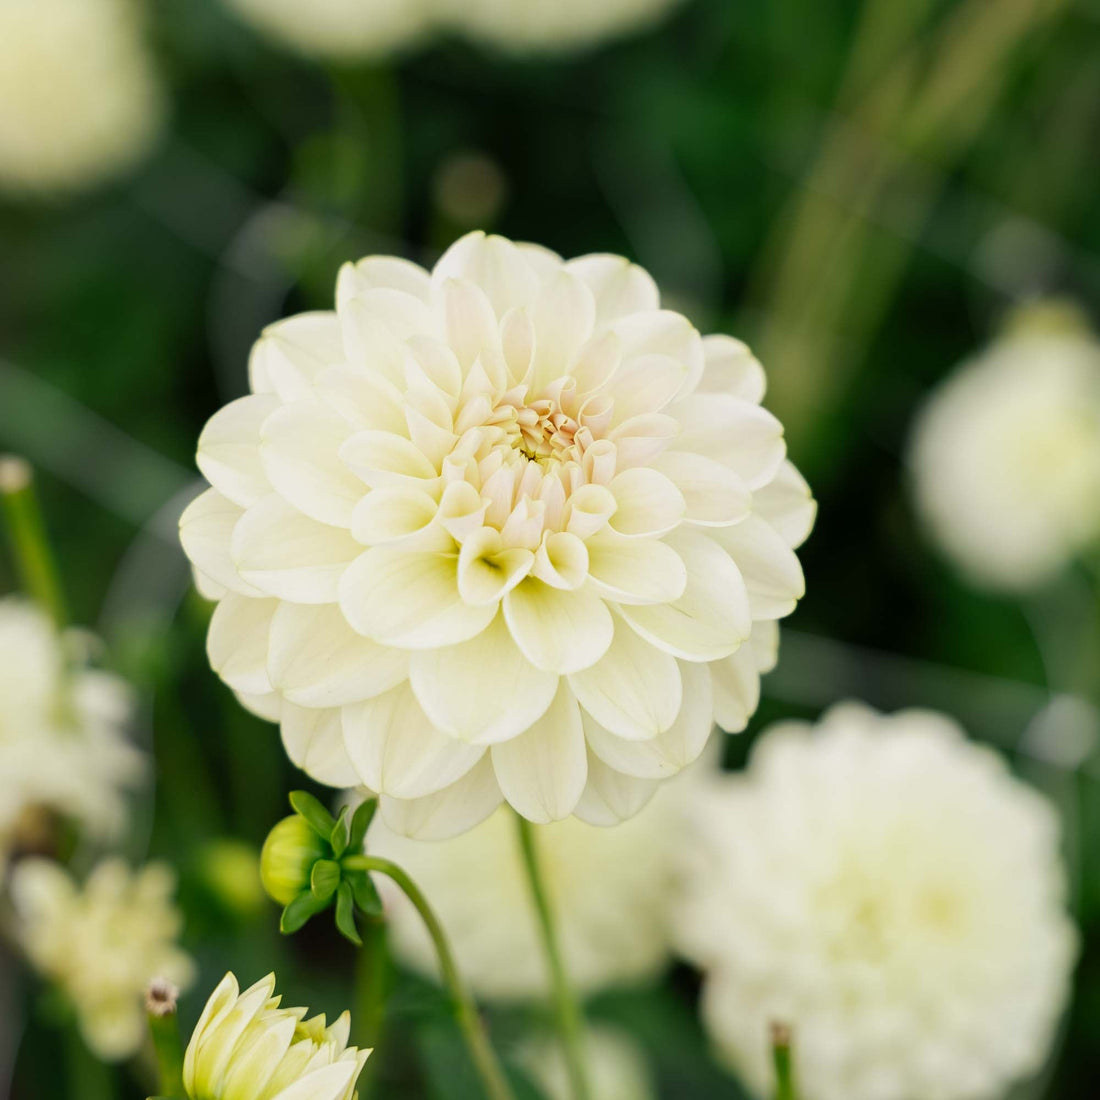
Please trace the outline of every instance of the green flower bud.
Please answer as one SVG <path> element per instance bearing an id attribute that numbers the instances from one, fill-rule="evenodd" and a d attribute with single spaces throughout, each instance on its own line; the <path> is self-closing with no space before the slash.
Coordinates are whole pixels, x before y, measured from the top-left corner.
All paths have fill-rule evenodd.
<path id="1" fill-rule="evenodd" d="M 284 906 L 293 901 L 301 892 L 310 888 L 313 866 L 319 860 L 331 857 L 331 849 L 303 817 L 295 814 L 280 821 L 273 827 L 264 843 L 260 860 L 260 874 L 264 889 L 273 900 Z"/>

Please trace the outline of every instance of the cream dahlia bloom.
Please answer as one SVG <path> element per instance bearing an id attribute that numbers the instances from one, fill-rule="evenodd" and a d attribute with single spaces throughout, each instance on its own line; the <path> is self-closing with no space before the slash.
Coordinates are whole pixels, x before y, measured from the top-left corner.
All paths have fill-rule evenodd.
<path id="1" fill-rule="evenodd" d="M 162 91 L 143 40 L 137 5 L 130 0 L 0 0 L 0 189 L 21 192 L 57 192 L 87 186 L 125 170 L 147 152 L 159 128 L 162 111 Z"/>
<path id="2" fill-rule="evenodd" d="M 275 977 L 273 973 L 240 993 L 235 975 L 227 973 L 207 1002 L 185 1052 L 183 1079 L 187 1100 L 353 1100 L 355 1083 L 369 1053 L 347 1045 L 350 1028 L 350 1016 L 346 1011 L 329 1027 L 323 1015 L 306 1019 L 306 1008 L 280 1008 L 281 997 L 274 995 Z"/>
<path id="3" fill-rule="evenodd" d="M 963 366 L 937 389 L 920 415 L 910 450 L 917 505 L 938 544 L 975 583 L 1008 589 L 1026 589 L 1042 583 L 1067 565 L 1073 556 L 1100 538 L 1100 361 L 1100 343 L 1081 323 L 1051 324 L 1052 307 L 1040 305 L 1027 308 L 998 342 Z"/>
<path id="4" fill-rule="evenodd" d="M 31 964 L 58 987 L 75 1009 L 81 1033 L 90 1049 L 101 1059 L 113 1061 L 133 1056 L 143 1045 L 147 1030 L 143 995 L 152 979 L 162 978 L 181 988 L 190 984 L 194 970 L 191 958 L 176 945 L 183 921 L 171 898 L 175 889 L 175 876 L 165 864 L 151 864 L 134 873 L 119 859 L 100 862 L 81 888 L 64 868 L 46 860 L 30 859 L 20 862 L 11 874 L 11 893 L 16 915 L 16 935 Z"/>
<path id="5" fill-rule="evenodd" d="M 73 820 L 91 839 L 104 840 L 117 836 L 127 821 L 123 789 L 135 783 L 145 769 L 142 754 L 127 741 L 125 730 L 134 706 L 129 687 L 115 675 L 88 667 L 76 652 L 81 638 L 73 631 L 60 636 L 45 613 L 22 599 L 8 597 L 0 600 L 0 874 L 20 833 L 33 830 L 35 816 L 46 812 Z"/>
<path id="6" fill-rule="evenodd" d="M 652 1100 L 656 1095 L 651 1075 L 642 1050 L 630 1034 L 599 1024 L 587 1027 L 585 1034 L 585 1063 L 588 1072 L 591 1100 Z M 548 1100 L 572 1100 L 573 1095 L 561 1043 L 554 1037 L 540 1037 L 517 1050 L 516 1059 Z"/>
<path id="7" fill-rule="evenodd" d="M 679 0 L 604 0 L 594 3 L 583 0 L 557 0 L 551 3 L 540 0 L 436 0 L 444 24 L 506 49 L 542 51 L 554 51 L 581 47 L 648 27 L 675 5 Z"/>
<path id="8" fill-rule="evenodd" d="M 620 985 L 644 983 L 658 976 L 670 958 L 669 897 L 682 856 L 683 813 L 712 768 L 703 761 L 667 785 L 635 816 L 614 829 L 597 828 L 571 817 L 536 830 L 541 869 L 556 917 L 563 955 L 571 982 L 585 994 Z M 400 836 L 376 816 L 367 837 L 367 851 L 394 860 L 410 874 L 430 900 L 447 933 L 462 974 L 478 997 L 507 1000 L 538 999 L 549 993 L 549 984 L 513 815 L 504 806 L 468 833 L 442 842 L 427 842 Z M 388 880 L 376 875 L 376 883 L 384 899 L 394 956 L 413 970 L 433 978 L 438 975 L 437 956 L 416 910 Z"/>
<path id="9" fill-rule="evenodd" d="M 301 53 L 313 56 L 343 58 L 385 55 L 417 38 L 427 28 L 434 0 L 266 0 L 226 0 L 229 6 L 244 20 L 269 37 Z"/>
<path id="10" fill-rule="evenodd" d="M 1040 1068 L 1067 998 L 1077 938 L 1066 911 L 1057 817 L 1045 800 L 1013 778 L 993 751 L 967 742 L 956 724 L 935 712 L 912 710 L 886 717 L 853 703 L 831 709 L 817 728 L 786 722 L 763 735 L 746 774 L 722 780 L 696 804 L 696 859 L 678 923 L 682 946 L 704 971 L 703 1019 L 717 1048 L 759 1096 L 771 1093 L 769 1024 L 791 1024 L 800 1091 L 806 1100 L 976 1100 L 1004 1095 L 1010 1083 Z"/>
<path id="11" fill-rule="evenodd" d="M 804 587 L 795 548 L 808 533 L 815 508 L 804 481 L 786 459 L 781 425 L 760 406 L 764 373 L 743 344 L 724 336 L 701 337 L 683 316 L 659 308 L 657 289 L 646 272 L 615 256 L 590 256 L 566 263 L 545 249 L 475 233 L 454 244 L 431 274 L 406 261 L 375 256 L 341 270 L 336 311 L 302 314 L 268 328 L 251 355 L 252 393 L 214 415 L 199 441 L 198 464 L 213 485 L 181 517 L 181 537 L 204 592 L 218 600 L 207 646 L 212 665 L 250 708 L 280 723 L 290 757 L 321 783 L 377 790 L 389 823 L 404 832 L 437 837 L 469 828 L 505 800 L 533 822 L 577 816 L 604 825 L 633 815 L 656 787 L 700 755 L 714 724 L 741 729 L 755 704 L 760 662 L 775 645 L 775 621 L 791 612 Z"/>

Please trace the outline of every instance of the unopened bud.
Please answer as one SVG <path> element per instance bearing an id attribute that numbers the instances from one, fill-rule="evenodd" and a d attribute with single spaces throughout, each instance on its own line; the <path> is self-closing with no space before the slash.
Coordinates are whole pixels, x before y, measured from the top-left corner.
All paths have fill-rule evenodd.
<path id="1" fill-rule="evenodd" d="M 281 905 L 287 905 L 303 891 L 310 888 L 313 866 L 319 860 L 330 856 L 331 850 L 303 817 L 295 814 L 280 821 L 272 828 L 261 851 L 260 874 L 264 890 L 275 901 Z"/>

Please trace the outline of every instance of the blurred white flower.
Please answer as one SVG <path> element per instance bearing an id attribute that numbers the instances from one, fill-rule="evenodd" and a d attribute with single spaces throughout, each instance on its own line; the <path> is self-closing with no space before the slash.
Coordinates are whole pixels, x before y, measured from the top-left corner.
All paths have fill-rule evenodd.
<path id="1" fill-rule="evenodd" d="M 175 876 L 166 865 L 153 863 L 134 873 L 117 858 L 99 863 L 81 888 L 60 865 L 41 859 L 22 860 L 11 873 L 11 890 L 18 939 L 32 965 L 62 991 L 75 1010 L 82 1034 L 90 1050 L 103 1060 L 114 1061 L 132 1056 L 143 1046 L 147 1029 L 143 995 L 155 977 L 183 988 L 192 983 L 194 968 L 191 958 L 176 945 L 183 921 L 173 902 Z"/>
<path id="2" fill-rule="evenodd" d="M 861 705 L 846 704 L 831 709 L 818 727 L 786 722 L 765 733 L 745 774 L 717 781 L 696 803 L 692 867 L 677 929 L 683 948 L 704 972 L 703 1020 L 720 1052 L 759 1096 L 770 1093 L 769 1024 L 780 1021 L 793 1027 L 796 1069 L 804 1100 L 975 1100 L 1003 1095 L 1009 1083 L 1041 1067 L 1068 994 L 1077 935 L 1066 913 L 1057 817 L 1045 800 L 1012 777 L 994 751 L 967 742 L 956 724 L 935 712 L 912 710 L 885 717 Z"/>
<path id="3" fill-rule="evenodd" d="M 125 826 L 126 806 L 121 790 L 135 781 L 144 771 L 143 756 L 126 740 L 125 728 L 134 706 L 128 686 L 114 675 L 87 667 L 71 651 L 76 634 L 59 635 L 46 614 L 26 601 L 10 597 L 0 600 L 0 873 L 17 832 L 37 813 L 45 811 L 74 820 L 93 839 L 111 839 Z"/>
<path id="4" fill-rule="evenodd" d="M 132 0 L 0 0 L 0 188 L 16 192 L 63 192 L 97 183 L 126 169 L 147 152 L 158 131 L 163 111 L 162 91 L 142 36 L 141 18 Z"/>
<path id="5" fill-rule="evenodd" d="M 1028 308 L 1003 337 L 948 378 L 930 398 L 917 423 L 910 451 L 917 504 L 933 535 L 945 551 L 975 583 L 1009 589 L 1026 589 L 1042 583 L 1063 568 L 1074 555 L 1100 537 L 1100 359 L 1100 344 L 1083 324 L 1050 324 L 1051 307 L 1042 305 Z"/>
<path id="6" fill-rule="evenodd" d="M 417 38 L 429 24 L 429 17 L 434 0 L 311 0 L 307 3 L 300 0 L 225 0 L 240 17 L 271 38 L 306 55 L 325 57 L 348 58 L 385 55 Z"/>
<path id="7" fill-rule="evenodd" d="M 566 970 L 576 988 L 586 994 L 620 984 L 645 982 L 657 976 L 669 959 L 668 898 L 680 855 L 682 814 L 710 763 L 705 760 L 662 788 L 638 814 L 614 829 L 597 828 L 573 818 L 542 827 L 535 832 L 541 866 L 556 918 Z M 550 988 L 513 814 L 503 806 L 473 830 L 447 841 L 419 841 L 396 834 L 377 816 L 368 834 L 367 852 L 397 861 L 425 892 L 449 936 L 460 970 L 478 996 L 500 999 L 542 998 Z M 385 902 L 394 955 L 414 970 L 433 978 L 438 974 L 436 953 L 413 906 L 388 880 L 374 876 Z"/>
<path id="8" fill-rule="evenodd" d="M 573 49 L 649 27 L 677 4 L 680 0 L 604 0 L 594 3 L 589 0 L 557 0 L 551 3 L 544 0 L 436 0 L 444 24 L 505 49 L 540 51 L 551 51 Z"/>
<path id="9" fill-rule="evenodd" d="M 347 1046 L 351 1018 L 346 1011 L 329 1027 L 323 1015 L 306 1019 L 307 1008 L 280 1008 L 281 997 L 274 995 L 276 978 L 272 973 L 241 993 L 232 972 L 221 981 L 206 1004 L 185 1053 L 183 1080 L 188 1100 L 353 1100 L 355 1082 L 370 1052 Z"/>
<path id="10" fill-rule="evenodd" d="M 468 829 L 504 800 L 533 822 L 577 816 L 606 825 L 635 814 L 657 786 L 699 756 L 714 724 L 740 730 L 755 706 L 760 663 L 775 646 L 775 621 L 791 612 L 804 589 L 795 549 L 811 527 L 815 503 L 786 455 L 780 422 L 761 408 L 764 372 L 742 343 L 721 335 L 703 338 L 683 316 L 659 308 L 657 287 L 643 270 L 616 256 L 590 256 L 566 263 L 546 249 L 474 233 L 456 243 L 430 273 L 401 259 L 373 257 L 342 269 L 335 311 L 299 315 L 268 328 L 251 356 L 252 393 L 215 414 L 199 440 L 198 464 L 213 485 L 181 517 L 181 537 L 204 592 L 218 600 L 207 643 L 211 664 L 248 706 L 280 723 L 290 757 L 321 783 L 377 790 L 391 827 L 433 838 Z"/>
<path id="11" fill-rule="evenodd" d="M 643 1051 L 629 1034 L 605 1025 L 595 1024 L 588 1027 L 585 1033 L 585 1061 L 589 1079 L 591 1100 L 653 1100 L 656 1094 Z M 556 1037 L 540 1037 L 521 1047 L 516 1054 L 517 1063 L 523 1067 L 548 1100 L 572 1100 L 572 1093 L 561 1043 Z"/>

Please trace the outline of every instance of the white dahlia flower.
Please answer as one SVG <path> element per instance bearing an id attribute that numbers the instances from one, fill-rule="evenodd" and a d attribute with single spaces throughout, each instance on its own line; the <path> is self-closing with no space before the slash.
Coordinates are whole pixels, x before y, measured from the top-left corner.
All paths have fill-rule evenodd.
<path id="1" fill-rule="evenodd" d="M 550 3 L 539 0 L 436 0 L 444 24 L 497 46 L 510 50 L 557 51 L 582 47 L 649 27 L 680 0 L 604 0 L 594 3 L 583 0 L 560 0 Z"/>
<path id="2" fill-rule="evenodd" d="M 297 0 L 225 0 L 241 18 L 272 39 L 303 54 L 321 57 L 348 58 L 385 55 L 411 42 L 426 29 L 434 0 L 311 0 L 307 3 Z"/>
<path id="3" fill-rule="evenodd" d="M 696 802 L 693 868 L 677 925 L 683 948 L 704 972 L 703 1016 L 716 1047 L 759 1096 L 771 1090 L 770 1023 L 792 1026 L 797 1077 L 804 1100 L 976 1100 L 1004 1095 L 1011 1082 L 1040 1068 L 1067 997 L 1077 935 L 1065 911 L 1066 883 L 1059 852 L 1059 827 L 1051 806 L 1012 776 L 992 750 L 969 743 L 955 723 L 935 712 L 912 710 L 886 717 L 853 703 L 831 709 L 817 728 L 786 722 L 765 733 L 745 774 L 721 780 Z"/>
<path id="4" fill-rule="evenodd" d="M 62 192 L 97 183 L 126 169 L 147 152 L 158 130 L 162 112 L 162 91 L 143 39 L 140 16 L 133 0 L 0 0 L 0 189 L 18 192 Z"/>
<path id="5" fill-rule="evenodd" d="M 143 997 L 150 982 L 159 977 L 181 988 L 191 984 L 194 968 L 191 958 L 176 945 L 183 919 L 173 903 L 175 876 L 165 864 L 150 864 L 134 873 L 120 860 L 112 859 L 99 863 L 81 888 L 60 865 L 41 859 L 26 859 L 18 864 L 11 874 L 11 894 L 15 910 L 17 939 L 34 967 L 60 989 L 75 1010 L 82 1035 L 90 1049 L 102 1060 L 114 1061 L 131 1057 L 142 1047 L 148 1030 Z"/>
<path id="6" fill-rule="evenodd" d="M 45 613 L 24 600 L 9 596 L 0 601 L 0 873 L 21 831 L 33 831 L 35 815 L 54 814 L 74 821 L 92 839 L 109 839 L 118 835 L 127 821 L 123 789 L 137 781 L 144 769 L 143 755 L 127 741 L 125 731 L 134 706 L 128 686 L 115 675 L 85 666 L 72 651 L 78 639 L 74 632 L 60 636 Z"/>
<path id="7" fill-rule="evenodd" d="M 657 977 L 670 958 L 669 895 L 682 856 L 683 814 L 705 776 L 714 770 L 705 760 L 665 786 L 638 814 L 614 829 L 597 828 L 571 817 L 536 830 L 541 869 L 556 917 L 564 961 L 572 983 L 585 994 L 620 985 L 644 983 Z M 368 852 L 394 860 L 410 874 L 430 900 L 450 939 L 461 972 L 478 997 L 506 1000 L 537 999 L 549 993 L 549 982 L 513 814 L 503 807 L 470 831 L 446 841 L 419 841 L 395 833 L 376 816 L 367 837 Z M 434 979 L 438 974 L 437 956 L 416 910 L 388 880 L 374 876 L 384 899 L 394 955 L 409 968 Z"/>
<path id="8" fill-rule="evenodd" d="M 701 337 L 683 316 L 659 308 L 657 289 L 646 272 L 615 256 L 591 256 L 568 262 L 542 248 L 475 233 L 455 244 L 430 273 L 402 260 L 374 256 L 341 270 L 335 312 L 306 313 L 269 327 L 252 352 L 250 394 L 215 414 L 199 439 L 198 464 L 213 485 L 181 517 L 181 537 L 204 592 L 218 600 L 207 644 L 212 665 L 250 708 L 280 723 L 290 757 L 321 783 L 377 790 L 391 826 L 427 837 L 457 832 L 483 819 L 504 799 L 535 823 L 576 815 L 603 825 L 633 815 L 657 785 L 699 756 L 714 724 L 741 729 L 755 705 L 760 655 L 774 646 L 774 622 L 792 611 L 804 588 L 795 548 L 808 533 L 815 507 L 805 483 L 787 460 L 781 425 L 760 406 L 764 373 L 743 344 L 724 336 Z"/>
<path id="9" fill-rule="evenodd" d="M 657 1093 L 643 1052 L 636 1041 L 627 1033 L 605 1025 L 595 1024 L 587 1028 L 584 1037 L 584 1052 L 589 1081 L 591 1100 L 653 1100 Z M 557 1037 L 541 1037 L 518 1048 L 516 1058 L 548 1100 L 571 1100 L 573 1095 L 561 1043 Z"/>
<path id="10" fill-rule="evenodd" d="M 350 1028 L 350 1016 L 346 1011 L 329 1027 L 323 1015 L 306 1019 L 307 1008 L 280 1008 L 281 997 L 274 994 L 276 977 L 272 973 L 241 993 L 235 975 L 227 973 L 207 1002 L 185 1052 L 183 1079 L 187 1100 L 353 1100 L 355 1083 L 369 1053 L 347 1045 Z"/>
<path id="11" fill-rule="evenodd" d="M 918 508 L 940 546 L 974 582 L 994 587 L 1024 589 L 1039 585 L 1066 566 L 1073 556 L 1100 538 L 1100 370 L 1100 343 L 1083 324 L 1050 325 L 1052 307 L 1039 305 L 1026 310 L 996 344 L 962 366 L 932 395 L 917 421 L 910 456 Z"/>

